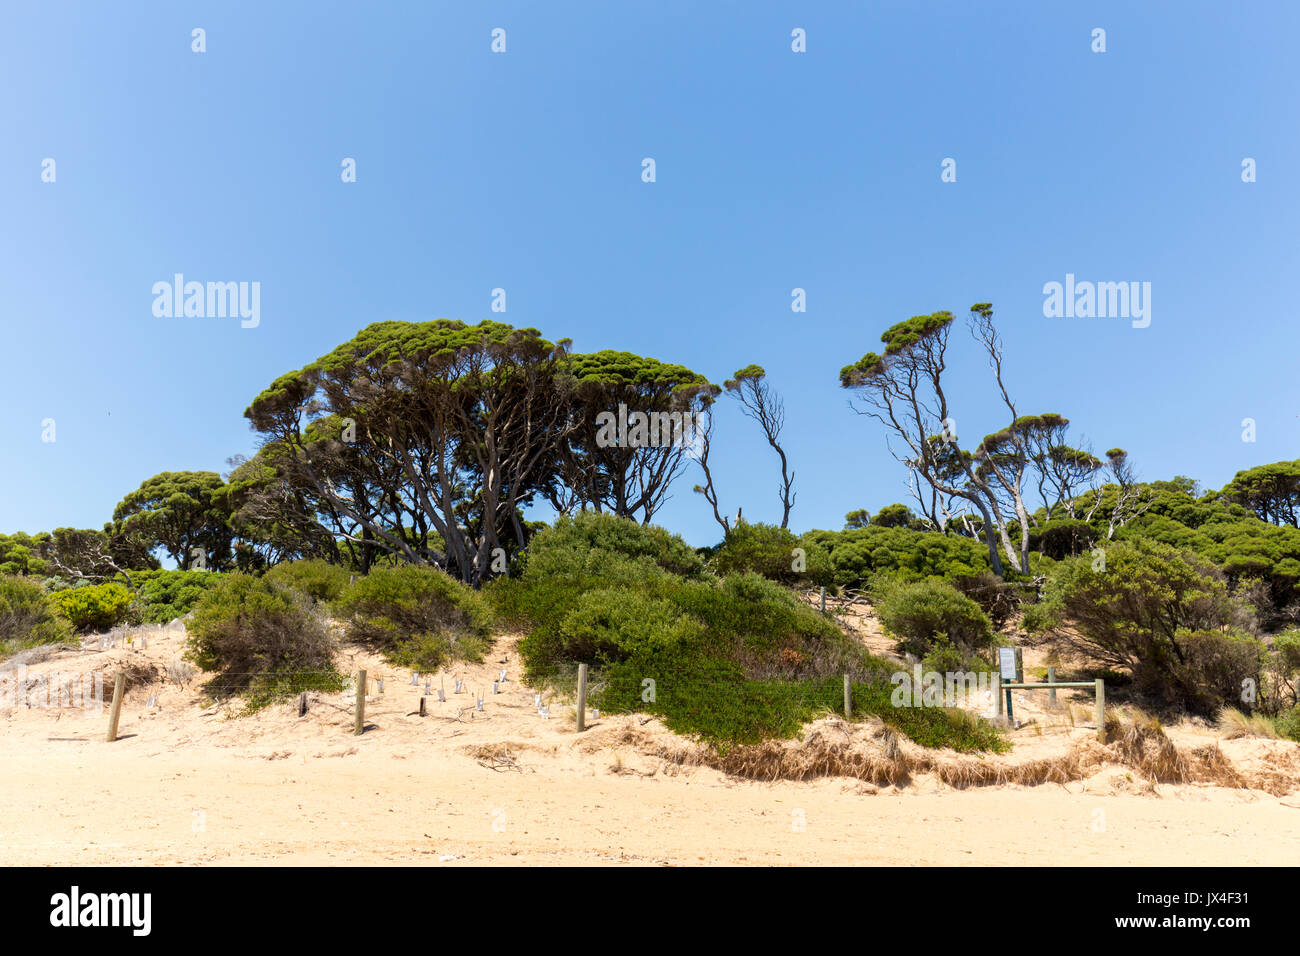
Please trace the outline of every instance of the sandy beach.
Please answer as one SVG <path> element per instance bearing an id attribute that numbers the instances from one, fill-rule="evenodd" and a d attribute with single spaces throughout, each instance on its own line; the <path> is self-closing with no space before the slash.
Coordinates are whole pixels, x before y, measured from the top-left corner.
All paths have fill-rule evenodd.
<path id="1" fill-rule="evenodd" d="M 520 685 L 512 640 L 503 637 L 484 664 L 452 668 L 445 675 L 448 701 L 429 698 L 429 716 L 419 718 L 411 677 L 353 648 L 344 648 L 339 667 L 386 677 L 382 696 L 372 684 L 365 734 L 353 736 L 352 693 L 310 695 L 309 711 L 299 718 L 296 701 L 240 717 L 231 706 L 206 706 L 196 680 L 183 687 L 163 680 L 129 690 L 115 743 L 104 742 L 109 711 L 14 706 L 0 712 L 0 796 L 7 810 L 0 824 L 0 862 L 6 865 L 133 864 L 159 865 L 402 864 L 866 865 L 999 864 L 1289 865 L 1300 859 L 1300 796 L 1278 780 L 1296 780 L 1298 744 L 1252 739 L 1216 741 L 1232 765 L 1269 785 L 1152 784 L 1120 764 L 1104 764 L 1081 779 L 1058 783 L 953 787 L 924 772 L 895 787 L 847 777 L 768 781 L 740 778 L 680 757 L 693 746 L 644 717 L 602 715 L 581 735 L 559 701 L 546 721 L 537 715 L 533 690 Z M 127 661 L 162 668 L 182 655 L 183 630 L 148 631 L 148 647 L 64 652 L 27 669 L 28 680 L 47 674 L 115 670 Z M 1015 765 L 1083 743 L 1096 732 L 1083 723 L 1046 727 L 1037 721 L 1011 734 L 1016 748 L 1008 756 L 959 758 Z M 1182 748 L 1216 743 L 1213 729 L 1180 726 L 1169 733 Z M 867 736 L 871 728 L 827 718 L 823 731 Z M 509 678 L 499 695 L 490 694 L 490 680 L 505 666 Z M 474 711 L 474 690 L 489 689 L 482 712 Z M 455 676 L 465 679 L 465 693 L 451 693 Z"/>

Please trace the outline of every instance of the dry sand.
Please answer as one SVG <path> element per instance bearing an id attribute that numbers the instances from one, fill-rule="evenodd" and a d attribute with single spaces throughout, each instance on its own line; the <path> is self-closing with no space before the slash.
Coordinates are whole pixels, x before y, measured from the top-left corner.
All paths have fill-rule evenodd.
<path id="1" fill-rule="evenodd" d="M 930 774 L 915 775 L 903 786 L 877 786 L 844 776 L 765 783 L 652 754 L 691 749 L 651 719 L 603 715 L 581 736 L 560 702 L 541 720 L 520 677 L 513 639 L 503 637 L 484 664 L 454 668 L 445 675 L 448 703 L 429 698 L 430 717 L 419 718 L 409 676 L 354 648 L 345 648 L 339 666 L 386 677 L 385 693 L 369 698 L 366 733 L 353 737 L 351 705 L 343 694 L 313 694 L 305 718 L 295 704 L 278 704 L 253 716 L 235 717 L 230 707 L 204 707 L 198 681 L 182 686 L 162 681 L 128 692 L 116 743 L 104 742 L 109 712 L 19 707 L 0 709 L 0 865 L 130 864 L 732 864 L 1012 864 L 1285 865 L 1300 862 L 1300 794 L 1296 744 L 1253 739 L 1218 742 L 1235 767 L 1273 781 L 1267 790 L 1197 785 L 1153 785 L 1114 763 L 1066 784 L 948 788 Z M 1008 764 L 1060 753 L 1094 735 L 1082 705 L 1074 721 L 1025 699 L 1022 713 L 1036 722 L 1013 733 L 1015 753 L 994 759 Z M 28 675 L 114 670 L 125 660 L 147 661 L 158 668 L 181 657 L 184 633 L 148 630 L 148 647 L 62 653 L 28 669 Z M 1182 747 L 1215 742 L 1212 729 L 1188 724 L 1170 734 Z M 819 729 L 867 740 L 872 728 L 828 719 Z M 491 678 L 505 666 L 509 679 L 500 695 L 490 695 Z M 473 712 L 475 689 L 487 690 L 484 712 Z M 466 677 L 466 694 L 451 693 L 457 674 Z"/>

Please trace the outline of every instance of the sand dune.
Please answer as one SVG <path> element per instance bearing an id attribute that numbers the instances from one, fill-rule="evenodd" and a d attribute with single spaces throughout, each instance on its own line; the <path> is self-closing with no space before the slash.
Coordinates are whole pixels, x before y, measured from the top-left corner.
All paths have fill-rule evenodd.
<path id="1" fill-rule="evenodd" d="M 353 647 L 345 648 L 339 665 L 385 678 L 385 694 L 371 693 L 365 734 L 354 737 L 350 695 L 313 694 L 306 717 L 289 703 L 237 718 L 231 706 L 204 706 L 197 681 L 181 687 L 161 679 L 128 692 L 115 744 L 103 741 L 109 715 L 69 708 L 9 707 L 0 712 L 0 801 L 0 862 L 4 864 L 546 864 L 1192 864 L 1288 864 L 1300 859 L 1300 798 L 1296 743 L 1257 740 L 1217 741 L 1223 753 L 1254 787 L 1152 784 L 1128 767 L 1103 761 L 1082 779 L 1037 785 L 946 786 L 935 773 L 917 773 L 897 787 L 839 776 L 765 782 L 727 775 L 691 759 L 692 746 L 646 718 L 602 715 L 582 736 L 558 700 L 548 721 L 537 716 L 532 689 L 522 686 L 512 638 L 503 638 L 485 662 L 446 672 L 447 703 L 429 702 L 429 717 L 419 718 L 410 676 Z M 114 670 L 128 662 L 162 668 L 181 656 L 184 633 L 148 630 L 148 647 L 65 652 L 28 668 L 27 676 Z M 1052 713 L 1035 716 L 1026 700 L 1024 718 L 1039 721 L 1014 733 L 1015 753 L 1002 757 L 954 759 L 995 761 L 1008 768 L 1085 746 L 1094 729 Z M 855 747 L 870 747 L 880 728 L 827 718 L 809 732 L 843 736 Z M 1181 748 L 1216 743 L 1211 729 L 1188 724 L 1170 732 Z M 491 679 L 504 666 L 510 678 L 499 695 L 490 694 Z M 473 711 L 477 690 L 487 692 L 483 712 Z M 464 694 L 451 693 L 456 675 L 467 681 Z"/>

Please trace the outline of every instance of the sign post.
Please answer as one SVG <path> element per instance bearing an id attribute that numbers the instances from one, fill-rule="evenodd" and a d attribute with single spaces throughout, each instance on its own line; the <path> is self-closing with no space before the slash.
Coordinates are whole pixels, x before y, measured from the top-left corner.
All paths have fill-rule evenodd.
<path id="1" fill-rule="evenodd" d="M 1001 647 L 998 649 L 999 655 L 1000 683 L 1015 683 L 1017 678 L 1016 649 L 1009 647 Z M 1011 689 L 1005 691 L 1006 697 L 1006 714 L 1008 722 L 1014 725 Z"/>

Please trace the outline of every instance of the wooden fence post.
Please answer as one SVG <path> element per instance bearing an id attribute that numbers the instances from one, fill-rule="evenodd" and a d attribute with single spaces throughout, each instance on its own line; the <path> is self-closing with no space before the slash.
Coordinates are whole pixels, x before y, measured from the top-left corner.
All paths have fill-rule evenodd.
<path id="1" fill-rule="evenodd" d="M 852 720 L 852 688 L 849 674 L 843 674 L 843 695 L 844 711 L 846 719 Z"/>
<path id="2" fill-rule="evenodd" d="M 585 719 L 588 665 L 580 662 L 578 674 L 577 728 L 579 732 L 585 731 Z"/>
<path id="3" fill-rule="evenodd" d="M 999 671 L 994 676 L 995 715 L 999 722 L 1002 720 L 1004 711 L 1002 679 Z"/>
<path id="4" fill-rule="evenodd" d="M 303 691 L 300 695 L 299 706 L 299 717 L 305 716 L 308 708 L 307 699 L 307 693 Z"/>
<path id="5" fill-rule="evenodd" d="M 825 613 L 826 609 L 826 590 L 823 585 L 820 590 L 820 608 L 822 613 Z"/>
<path id="6" fill-rule="evenodd" d="M 125 673 L 119 672 L 115 676 L 114 694 L 110 714 L 109 727 L 107 733 L 107 742 L 114 742 L 117 738 L 117 734 L 121 708 L 124 695 Z"/>
<path id="7" fill-rule="evenodd" d="M 1096 706 L 1096 720 L 1098 732 L 1098 740 L 1103 746 L 1106 742 L 1105 715 L 1105 696 L 1104 679 L 1097 678 L 1095 684 Z"/>
<path id="8" fill-rule="evenodd" d="M 354 735 L 362 735 L 364 728 L 365 694 L 367 679 L 367 674 L 366 670 L 359 670 L 357 680 L 357 688 L 355 712 Z"/>
<path id="9" fill-rule="evenodd" d="M 419 716 L 423 717 L 427 715 L 426 704 L 427 697 L 422 695 L 419 699 Z"/>
<path id="10" fill-rule="evenodd" d="M 1056 668 L 1053 666 L 1048 666 L 1048 681 L 1049 685 L 1055 683 L 1055 674 Z M 1054 707 L 1057 702 L 1057 693 L 1055 689 L 1051 689 L 1049 692 L 1049 704 Z"/>

